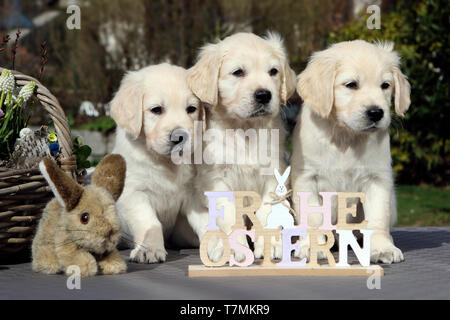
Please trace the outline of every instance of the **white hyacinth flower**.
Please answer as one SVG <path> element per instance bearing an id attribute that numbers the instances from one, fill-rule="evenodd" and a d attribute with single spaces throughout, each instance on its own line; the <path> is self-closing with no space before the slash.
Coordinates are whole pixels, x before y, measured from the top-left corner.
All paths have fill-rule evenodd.
<path id="1" fill-rule="evenodd" d="M 24 128 L 20 131 L 19 135 L 20 139 L 23 139 L 32 135 L 33 133 L 33 131 L 29 128 Z"/>
<path id="2" fill-rule="evenodd" d="M 33 94 L 36 84 L 32 81 L 31 81 L 22 87 L 19 93 L 18 99 L 22 99 L 23 102 L 25 102 L 29 100 Z"/>
<path id="3" fill-rule="evenodd" d="M 4 77 L 5 73 L 6 70 L 4 69 L 0 77 L 0 91 L 4 90 L 3 89 L 3 84 L 5 81 L 6 77 L 5 75 Z"/>
<path id="4" fill-rule="evenodd" d="M 4 68 L 0 76 L 0 90 L 4 89 L 3 88 L 3 84 L 8 76 L 8 75 L 10 72 L 9 70 L 5 69 Z"/>
<path id="5" fill-rule="evenodd" d="M 13 75 L 10 70 L 3 69 L 3 71 L 0 77 L 0 90 L 4 92 L 5 93 L 12 93 L 15 87 L 15 80 Z"/>

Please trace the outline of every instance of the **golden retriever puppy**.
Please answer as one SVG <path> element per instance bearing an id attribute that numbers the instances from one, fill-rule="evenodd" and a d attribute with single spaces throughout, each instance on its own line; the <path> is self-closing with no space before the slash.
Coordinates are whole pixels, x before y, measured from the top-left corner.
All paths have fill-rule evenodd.
<path id="1" fill-rule="evenodd" d="M 172 161 L 172 154 L 180 151 L 184 144 L 191 143 L 195 120 L 199 119 L 201 110 L 199 101 L 187 86 L 187 71 L 183 68 L 167 64 L 148 66 L 138 71 L 126 73 L 119 89 L 111 103 L 111 115 L 118 125 L 114 153 L 122 155 L 126 159 L 127 171 L 124 190 L 116 205 L 123 227 L 123 237 L 135 244 L 130 256 L 130 260 L 142 263 L 151 263 L 165 261 L 167 253 L 165 249 L 164 240 L 170 237 L 179 213 L 181 211 L 194 174 L 194 166 L 187 164 L 177 164 Z"/>
<path id="2" fill-rule="evenodd" d="M 295 203 L 299 191 L 312 192 L 310 205 L 320 205 L 318 192 L 330 191 L 345 192 L 362 192 L 366 194 L 363 210 L 369 229 L 375 230 L 371 239 L 371 261 L 387 263 L 399 262 L 404 259 L 401 251 L 394 244 L 389 230 L 396 219 L 396 202 L 391 164 L 389 128 L 391 117 L 390 109 L 392 97 L 394 97 L 395 112 L 401 116 L 406 112 L 410 104 L 410 85 L 400 69 L 400 59 L 397 53 L 393 51 L 393 43 L 377 43 L 373 44 L 360 40 L 337 43 L 326 50 L 313 54 L 306 69 L 299 75 L 297 89 L 304 102 L 293 137 L 292 173 L 291 177 Z M 310 216 L 309 222 L 313 227 L 322 224 L 322 216 L 319 214 Z M 309 238 L 302 246 L 300 257 L 309 256 Z M 336 223 L 336 207 L 332 218 Z"/>
<path id="3" fill-rule="evenodd" d="M 206 113 L 206 132 L 204 145 L 203 162 L 199 166 L 195 182 L 198 198 L 192 201 L 193 208 L 187 218 L 200 240 L 205 232 L 208 221 L 208 202 L 204 191 L 226 191 L 249 190 L 255 191 L 262 195 L 263 204 L 273 200 L 268 194 L 275 191 L 277 183 L 273 175 L 273 167 L 284 171 L 285 165 L 283 160 L 285 133 L 279 114 L 280 107 L 295 91 L 295 74 L 289 66 L 282 40 L 277 34 L 269 34 L 264 38 L 248 33 L 237 33 L 217 43 L 209 44 L 202 48 L 198 61 L 189 71 L 188 82 L 191 89 L 200 100 L 207 104 Z M 218 199 L 218 207 L 225 206 L 225 219 L 217 219 L 217 225 L 229 235 L 235 218 L 234 207 L 230 202 Z M 222 254 L 223 249 L 220 242 L 209 250 L 209 255 L 212 260 L 217 260 Z M 262 224 L 266 225 L 266 217 L 270 210 L 270 205 L 266 204 L 256 213 Z M 255 256 L 262 257 L 263 252 L 263 242 L 261 237 L 255 246 Z M 272 256 L 281 257 L 281 244 L 277 243 L 272 248 Z M 268 163 L 258 151 L 267 147 L 267 153 L 271 158 Z M 246 244 L 246 239 L 241 239 L 241 244 Z M 231 140 L 225 137 L 231 133 Z M 263 130 L 268 135 L 260 134 Z"/>

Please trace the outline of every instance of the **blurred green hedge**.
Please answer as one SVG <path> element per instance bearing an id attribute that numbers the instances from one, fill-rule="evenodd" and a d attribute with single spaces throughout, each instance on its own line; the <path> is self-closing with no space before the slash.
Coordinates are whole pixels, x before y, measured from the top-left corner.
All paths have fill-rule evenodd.
<path id="1" fill-rule="evenodd" d="M 438 185 L 448 185 L 450 154 L 449 156 L 450 144 L 448 124 L 450 104 L 449 98 L 450 16 L 450 8 L 448 0 L 423 0 L 414 2 L 406 1 L 399 2 L 396 10 L 381 14 L 381 29 L 367 29 L 366 22 L 370 15 L 363 12 L 359 19 L 354 20 L 340 29 L 329 34 L 328 43 L 358 39 L 363 39 L 368 41 L 381 40 L 389 40 L 395 42 L 395 48 L 400 54 L 402 58 L 402 70 L 408 77 L 412 88 L 410 109 L 404 119 L 394 116 L 391 132 L 392 140 L 392 158 L 397 181 L 401 183 L 430 183 Z"/>

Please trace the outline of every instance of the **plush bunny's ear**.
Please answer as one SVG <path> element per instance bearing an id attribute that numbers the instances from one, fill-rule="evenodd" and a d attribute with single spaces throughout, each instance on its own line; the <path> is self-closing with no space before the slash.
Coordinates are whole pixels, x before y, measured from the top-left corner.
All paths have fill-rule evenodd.
<path id="1" fill-rule="evenodd" d="M 41 172 L 51 188 L 56 198 L 60 205 L 66 209 L 66 211 L 70 211 L 74 209 L 78 203 L 83 193 L 83 188 L 76 182 L 58 167 L 56 163 L 52 160 L 48 158 L 45 158 L 40 162 L 39 167 Z"/>
<path id="2" fill-rule="evenodd" d="M 188 70 L 188 84 L 193 93 L 202 101 L 214 107 L 218 104 L 218 83 L 219 73 L 222 61 L 219 45 L 217 44 L 208 44 L 201 49 L 198 62 Z"/>
<path id="3" fill-rule="evenodd" d="M 123 157 L 117 154 L 112 154 L 106 156 L 99 164 L 96 168 L 93 174 L 92 179 L 92 184 L 99 186 L 104 188 L 111 194 L 115 201 L 119 198 L 123 190 L 125 181 L 126 169 L 126 163 Z"/>

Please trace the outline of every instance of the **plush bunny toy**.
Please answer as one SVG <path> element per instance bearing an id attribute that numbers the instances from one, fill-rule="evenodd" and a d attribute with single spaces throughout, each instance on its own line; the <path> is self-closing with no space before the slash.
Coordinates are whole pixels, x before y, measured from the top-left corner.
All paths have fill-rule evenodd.
<path id="1" fill-rule="evenodd" d="M 280 227 L 287 228 L 294 228 L 294 220 L 290 212 L 290 205 L 288 201 L 282 198 L 286 198 L 288 191 L 285 184 L 288 179 L 290 172 L 291 168 L 289 166 L 281 176 L 276 167 L 274 170 L 274 174 L 277 180 L 278 184 L 275 191 L 276 198 L 281 199 L 272 205 L 272 212 L 268 215 L 266 229 L 276 229 Z"/>
<path id="2" fill-rule="evenodd" d="M 120 238 L 120 222 L 116 212 L 115 202 L 121 195 L 124 185 L 126 167 L 125 160 L 119 155 L 108 155 L 98 165 L 92 177 L 92 184 L 84 187 L 78 184 L 58 167 L 54 161 L 45 157 L 40 164 L 40 169 L 55 195 L 55 199 L 51 200 L 44 209 L 32 247 L 32 267 L 34 271 L 49 274 L 55 274 L 62 271 L 68 274 L 68 266 L 78 266 L 82 277 L 95 275 L 99 271 L 104 274 L 117 274 L 126 272 L 126 264 L 116 248 Z"/>

